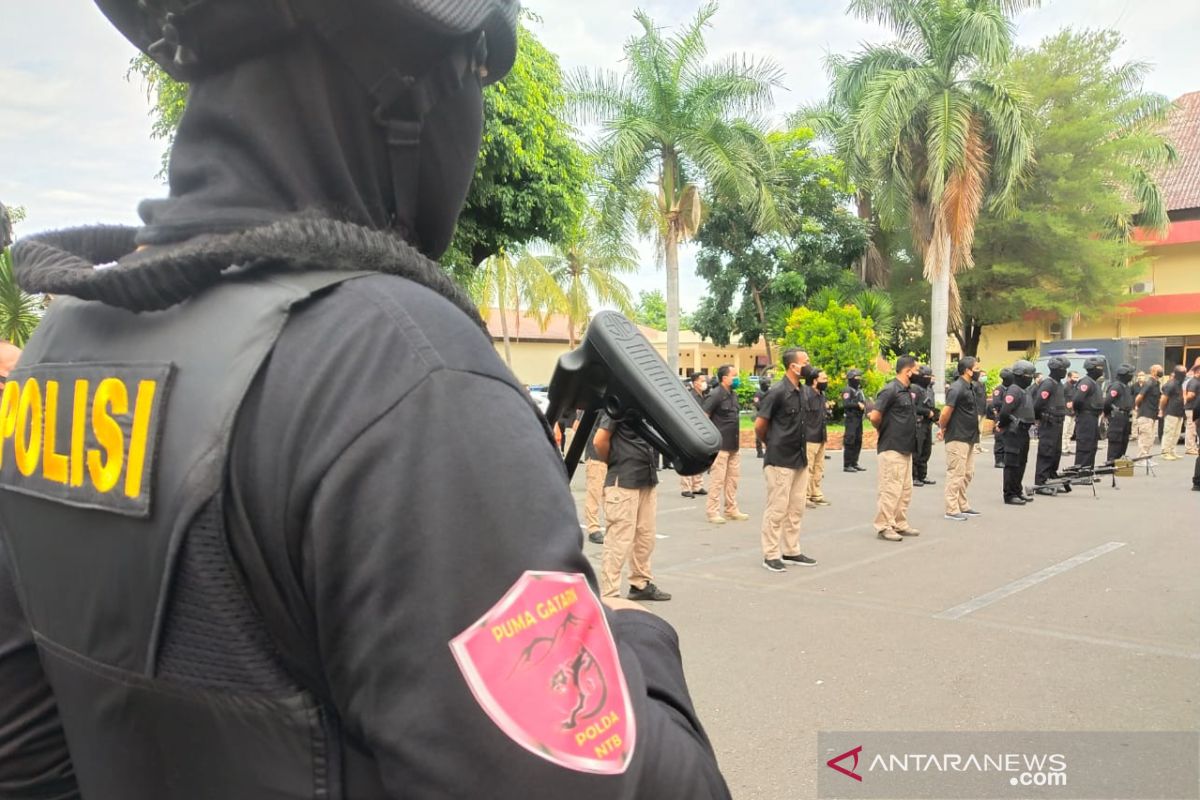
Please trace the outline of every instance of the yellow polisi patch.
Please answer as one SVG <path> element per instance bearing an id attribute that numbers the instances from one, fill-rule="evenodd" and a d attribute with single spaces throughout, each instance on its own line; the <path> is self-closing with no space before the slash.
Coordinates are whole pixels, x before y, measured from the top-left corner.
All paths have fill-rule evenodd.
<path id="1" fill-rule="evenodd" d="M 164 415 L 164 401 L 172 367 L 168 364 L 43 364 L 14 371 L 0 397 L 0 488 L 34 495 L 59 502 L 137 516 L 149 515 L 155 452 Z"/>

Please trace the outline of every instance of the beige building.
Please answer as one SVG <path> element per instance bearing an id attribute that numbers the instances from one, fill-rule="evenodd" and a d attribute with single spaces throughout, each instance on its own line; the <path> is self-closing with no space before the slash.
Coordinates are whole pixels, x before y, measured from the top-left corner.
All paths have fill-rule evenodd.
<path id="1" fill-rule="evenodd" d="M 532 385 L 549 383 L 559 358 L 570 350 L 567 318 L 563 315 L 552 315 L 544 326 L 534 317 L 506 310 L 504 317 L 508 330 L 511 367 L 520 382 Z M 765 342 L 760 341 L 756 347 L 743 347 L 732 344 L 723 348 L 703 340 L 693 331 L 680 331 L 679 366 L 681 378 L 697 372 L 712 374 L 723 364 L 732 364 L 740 372 L 760 373 L 767 363 Z M 494 346 L 501 358 L 505 358 L 501 312 L 497 309 L 490 309 L 487 322 Z M 639 329 L 666 359 L 666 333 L 638 325 Z M 583 334 L 576 330 L 576 345 Z"/>

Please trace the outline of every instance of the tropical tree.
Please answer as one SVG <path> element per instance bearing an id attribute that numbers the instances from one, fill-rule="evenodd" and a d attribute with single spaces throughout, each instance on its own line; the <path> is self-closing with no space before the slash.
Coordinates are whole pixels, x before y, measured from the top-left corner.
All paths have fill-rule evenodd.
<path id="1" fill-rule="evenodd" d="M 636 250 L 622 239 L 605 233 L 595 212 L 589 211 L 568 233 L 563 241 L 553 246 L 549 252 L 533 252 L 533 257 L 540 261 L 561 290 L 561 306 L 549 305 L 543 310 L 564 313 L 568 320 L 569 347 L 575 348 L 576 332 L 590 319 L 593 299 L 599 304 L 614 306 L 628 316 L 634 311 L 630 290 L 620 279 L 620 275 L 636 271 L 638 267 Z M 550 294 L 547 299 L 552 302 L 559 298 Z"/>
<path id="2" fill-rule="evenodd" d="M 518 336 L 522 308 L 535 311 L 551 308 L 565 308 L 566 298 L 553 276 L 541 260 L 524 252 L 505 251 L 484 260 L 465 282 L 466 289 L 486 319 L 491 309 L 498 309 L 506 362 L 512 368 L 511 346 L 507 312 L 515 311 Z"/>
<path id="3" fill-rule="evenodd" d="M 1022 9 L 1039 5 L 1039 0 L 850 0 L 850 13 L 888 26 L 898 38 L 889 44 L 870 45 L 834 66 L 835 94 L 847 100 L 854 124 L 852 145 L 869 166 L 877 193 L 873 199 L 884 224 L 894 228 L 906 219 L 911 229 L 913 244 L 924 263 L 924 275 L 931 285 L 931 353 L 938 395 L 943 393 L 940 365 L 945 365 L 954 273 L 971 267 L 975 224 L 989 192 L 993 209 L 1007 209 L 1020 176 L 1033 160 L 1027 92 L 1004 69 L 1013 49 L 1014 27 L 1010 16 Z"/>
<path id="4" fill-rule="evenodd" d="M 738 55 L 722 61 L 706 61 L 705 33 L 719 6 L 711 0 L 701 7 L 694 19 L 673 35 L 667 35 L 641 10 L 634 16 L 643 30 L 625 43 L 626 71 L 623 77 L 611 72 L 577 73 L 570 82 L 580 120 L 600 124 L 601 134 L 594 150 L 606 190 L 601 206 L 607 225 L 624 227 L 634 224 L 640 234 L 653 236 L 666 271 L 667 333 L 668 364 L 677 372 L 680 318 L 678 257 L 680 245 L 695 236 L 702 220 L 701 181 L 713 190 L 741 197 L 756 197 L 755 211 L 764 225 L 772 218 L 773 206 L 763 189 L 762 170 L 771 157 L 759 125 L 750 118 L 769 107 L 773 89 L 781 84 L 782 71 L 775 63 Z"/>
<path id="5" fill-rule="evenodd" d="M 0 203 L 0 340 L 5 340 L 23 348 L 41 320 L 43 304 L 39 297 L 24 292 L 15 281 L 11 251 L 11 225 L 25 218 L 25 209 L 18 207 L 6 207 Z"/>

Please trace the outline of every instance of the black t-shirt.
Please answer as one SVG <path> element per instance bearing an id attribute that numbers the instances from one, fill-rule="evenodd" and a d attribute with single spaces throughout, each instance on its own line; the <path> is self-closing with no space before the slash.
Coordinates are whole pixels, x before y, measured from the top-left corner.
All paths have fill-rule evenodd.
<path id="1" fill-rule="evenodd" d="M 897 379 L 893 379 L 881 391 L 876 398 L 874 408 L 882 414 L 877 447 L 878 451 L 894 451 L 904 454 L 911 454 L 916 450 L 917 430 L 914 393 L 917 387 L 906 387 Z"/>
<path id="2" fill-rule="evenodd" d="M 657 453 L 651 445 L 643 439 L 626 423 L 618 423 L 605 414 L 598 427 L 611 433 L 606 483 L 607 487 L 617 486 L 621 488 L 640 489 L 656 486 L 658 482 Z"/>
<path id="3" fill-rule="evenodd" d="M 1162 389 L 1162 393 L 1167 399 L 1166 407 L 1164 412 L 1166 416 L 1173 416 L 1182 417 L 1184 412 L 1183 385 L 1174 378 L 1165 384 Z"/>
<path id="4" fill-rule="evenodd" d="M 807 451 L 804 433 L 804 407 L 802 390 L 786 378 L 772 386 L 760 404 L 758 416 L 768 421 L 764 466 L 773 466 L 800 469 L 807 467 Z"/>
<path id="5" fill-rule="evenodd" d="M 1159 412 L 1159 405 L 1162 392 L 1158 381 L 1153 377 L 1148 377 L 1137 394 L 1140 399 L 1137 408 L 1137 416 L 1141 418 L 1157 419 Z"/>
<path id="6" fill-rule="evenodd" d="M 974 382 L 964 381 L 961 377 L 948 387 L 946 398 L 946 406 L 954 409 L 947 424 L 945 438 L 947 442 L 963 442 L 974 444 L 980 441 L 977 406 L 979 401 Z"/>
<path id="7" fill-rule="evenodd" d="M 804 409 L 804 433 L 806 442 L 819 444 L 827 441 L 826 402 L 825 394 L 810 386 L 804 386 L 802 390 Z"/>
<path id="8" fill-rule="evenodd" d="M 673 629 L 657 616 L 626 611 L 608 614 L 636 715 L 638 743 L 624 776 L 589 775 L 560 768 L 516 746 L 483 712 L 459 670 L 447 643 L 491 609 L 527 570 L 580 573 L 595 587 L 593 568 L 581 551 L 578 519 L 559 454 L 538 414 L 478 326 L 437 294 L 403 279 L 380 275 L 348 282 L 294 311 L 236 419 L 225 497 L 230 543 L 252 596 L 268 618 L 280 652 L 297 660 L 314 648 L 341 726 L 377 758 L 379 777 L 389 796 L 487 797 L 507 800 L 548 794 L 580 800 L 618 795 L 680 798 L 729 796 L 689 698 Z"/>
<path id="9" fill-rule="evenodd" d="M 1190 402 L 1185 402 L 1185 410 L 1194 410 L 1200 407 L 1200 378 L 1190 378 L 1185 385 L 1185 393 L 1190 392 L 1195 394 Z"/>
<path id="10" fill-rule="evenodd" d="M 721 436 L 721 450 L 727 452 L 737 452 L 740 446 L 739 437 L 740 430 L 739 407 L 736 395 L 719 385 L 709 393 L 703 404 L 703 410 L 711 419 Z"/>
<path id="11" fill-rule="evenodd" d="M 977 379 L 970 383 L 976 398 L 976 411 L 977 417 L 982 417 L 986 415 L 986 406 L 988 398 L 988 393 L 986 388 L 982 382 Z"/>

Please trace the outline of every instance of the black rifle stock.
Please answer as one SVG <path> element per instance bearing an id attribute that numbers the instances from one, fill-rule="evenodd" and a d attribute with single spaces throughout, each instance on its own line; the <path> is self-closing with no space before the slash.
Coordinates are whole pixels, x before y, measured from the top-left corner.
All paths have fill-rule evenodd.
<path id="1" fill-rule="evenodd" d="M 584 412 L 565 460 L 568 476 L 573 475 L 601 411 L 632 426 L 642 438 L 670 458 L 677 472 L 682 475 L 697 475 L 710 467 L 720 448 L 720 434 L 655 349 L 632 322 L 619 313 L 605 310 L 593 318 L 579 347 L 560 358 L 550 385 L 547 417 L 552 425 L 568 410 L 580 410 Z"/>

